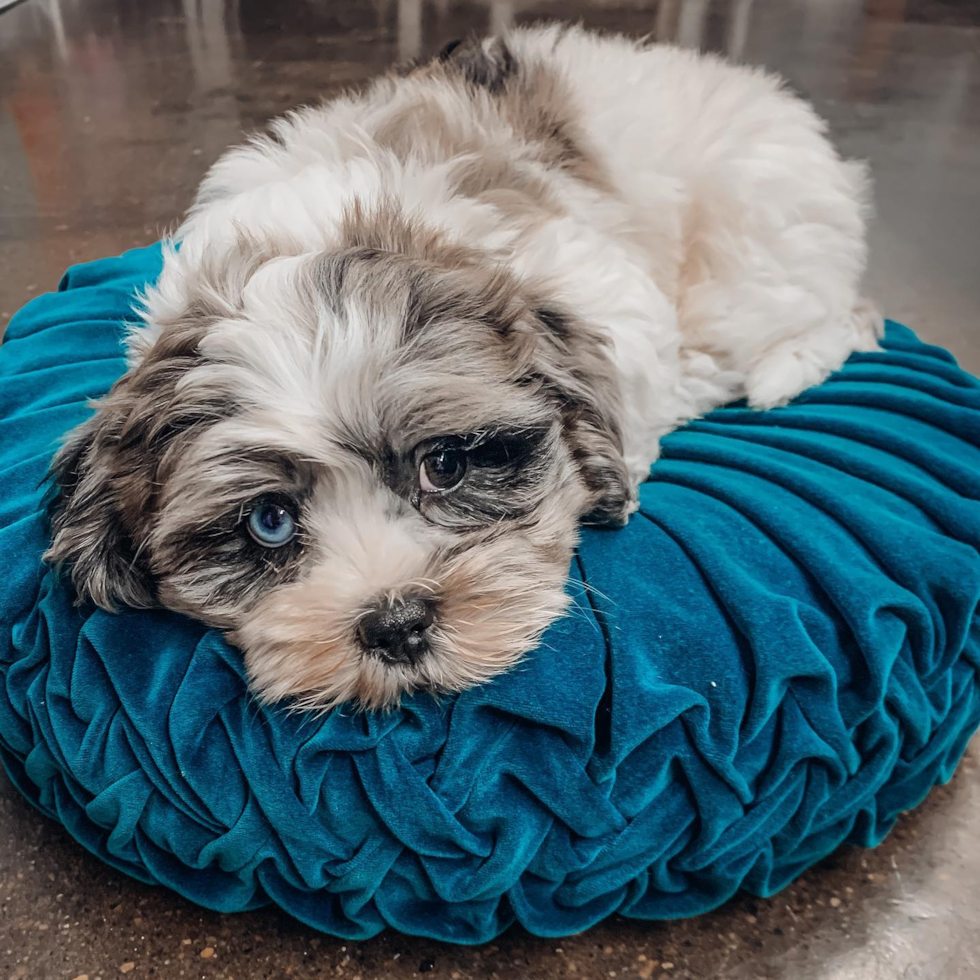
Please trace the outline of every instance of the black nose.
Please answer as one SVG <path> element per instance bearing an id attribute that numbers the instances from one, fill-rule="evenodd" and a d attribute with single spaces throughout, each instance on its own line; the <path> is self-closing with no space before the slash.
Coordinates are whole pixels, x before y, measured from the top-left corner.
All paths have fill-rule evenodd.
<path id="1" fill-rule="evenodd" d="M 425 653 L 428 645 L 425 632 L 433 620 L 431 607 L 421 599 L 413 598 L 387 603 L 362 617 L 357 627 L 359 638 L 368 651 L 389 663 L 415 664 Z"/>

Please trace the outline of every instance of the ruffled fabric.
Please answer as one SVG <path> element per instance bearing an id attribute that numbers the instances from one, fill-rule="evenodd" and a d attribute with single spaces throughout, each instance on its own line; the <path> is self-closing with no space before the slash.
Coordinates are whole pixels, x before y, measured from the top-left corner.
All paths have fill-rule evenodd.
<path id="1" fill-rule="evenodd" d="M 103 394 L 124 368 L 119 343 L 135 289 L 159 274 L 158 246 L 70 269 L 57 293 L 37 298 L 11 321 L 0 362 L 0 753 L 11 779 L 30 800 L 103 860 L 143 881 L 162 883 L 203 906 L 229 912 L 273 902 L 319 930 L 350 938 L 366 938 L 387 927 L 465 944 L 488 940 L 516 921 L 539 936 L 576 933 L 614 912 L 644 920 L 690 916 L 721 904 L 740 888 L 768 896 L 844 842 L 871 846 L 938 781 L 948 780 L 980 718 L 977 605 L 980 594 L 980 383 L 960 370 L 951 356 L 891 322 L 882 353 L 856 355 L 841 372 L 788 407 L 764 414 L 729 406 L 669 437 L 625 531 L 587 530 L 570 575 L 575 609 L 518 668 L 491 684 L 442 701 L 420 694 L 387 716 L 338 710 L 319 720 L 261 708 L 246 693 L 240 655 L 214 632 L 167 612 L 109 613 L 75 606 L 68 586 L 39 561 L 47 540 L 40 484 L 58 439 L 87 415 L 86 399 Z"/>

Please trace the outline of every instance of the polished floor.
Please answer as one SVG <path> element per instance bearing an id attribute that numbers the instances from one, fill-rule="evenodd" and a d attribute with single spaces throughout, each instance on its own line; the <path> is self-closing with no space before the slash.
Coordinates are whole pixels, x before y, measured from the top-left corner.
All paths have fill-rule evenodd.
<path id="1" fill-rule="evenodd" d="M 224 147 L 277 112 L 359 82 L 398 58 L 412 57 L 470 29 L 485 30 L 544 17 L 559 17 L 716 50 L 779 70 L 820 108 L 847 154 L 869 158 L 876 174 L 878 214 L 873 231 L 869 289 L 891 315 L 952 349 L 966 366 L 980 373 L 980 4 L 977 0 L 520 0 L 473 2 L 406 0 L 27 0 L 0 13 L 0 327 L 31 296 L 54 286 L 64 266 L 154 240 L 180 215 L 202 173 Z M 980 980 L 980 783 L 975 748 L 950 786 L 939 789 L 874 852 L 843 851 L 770 901 L 740 897 L 712 915 L 677 923 L 645 924 L 614 920 L 592 931 L 562 940 L 539 940 L 514 929 L 491 946 L 463 949 L 389 935 L 357 945 L 321 937 L 269 910 L 232 917 L 211 914 L 109 871 L 27 807 L 0 775 L 0 980 L 108 980 L 117 976 L 240 980 L 321 977 L 399 980 L 421 974 L 457 980 L 567 978 L 701 978 L 709 980 Z"/>

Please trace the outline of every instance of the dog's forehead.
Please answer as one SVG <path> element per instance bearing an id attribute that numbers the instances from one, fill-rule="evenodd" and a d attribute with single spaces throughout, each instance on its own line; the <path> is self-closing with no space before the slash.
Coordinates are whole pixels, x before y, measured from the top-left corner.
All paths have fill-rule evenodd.
<path id="1" fill-rule="evenodd" d="M 253 430 L 253 439 L 292 453 L 334 462 L 343 448 L 374 456 L 407 451 L 426 438 L 475 431 L 490 425 L 525 424 L 546 418 L 548 408 L 538 393 L 516 376 L 512 364 L 465 322 L 446 319 L 406 335 L 394 310 L 378 310 L 367 304 L 350 303 L 342 314 L 326 305 L 313 310 L 303 306 L 310 298 L 283 297 L 279 304 L 263 299 L 261 317 L 252 310 L 216 325 L 200 345 L 204 358 L 182 384 L 203 394 L 220 387 L 235 405 L 236 441 L 240 441 L 242 425 Z"/>
<path id="2" fill-rule="evenodd" d="M 322 440 L 366 449 L 384 446 L 399 449 L 430 436 L 475 430 L 488 424 L 542 417 L 542 400 L 522 376 L 523 369 L 500 322 L 510 298 L 498 284 L 476 277 L 478 285 L 469 284 L 465 275 L 447 276 L 422 264 L 369 248 L 315 256 L 303 267 L 283 264 L 255 283 L 259 288 L 246 292 L 242 318 L 224 323 L 203 348 L 227 370 L 240 373 L 236 397 L 265 420 L 277 420 L 283 429 L 308 439 L 314 429 Z"/>

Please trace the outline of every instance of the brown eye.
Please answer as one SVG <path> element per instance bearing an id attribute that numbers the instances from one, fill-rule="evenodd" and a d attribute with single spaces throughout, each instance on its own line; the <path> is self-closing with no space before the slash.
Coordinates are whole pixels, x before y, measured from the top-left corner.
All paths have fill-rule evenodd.
<path id="1" fill-rule="evenodd" d="M 449 448 L 430 453 L 423 457 L 420 465 L 419 482 L 421 489 L 425 492 L 437 492 L 452 489 L 460 483 L 467 469 L 467 456 L 463 450 Z"/>

